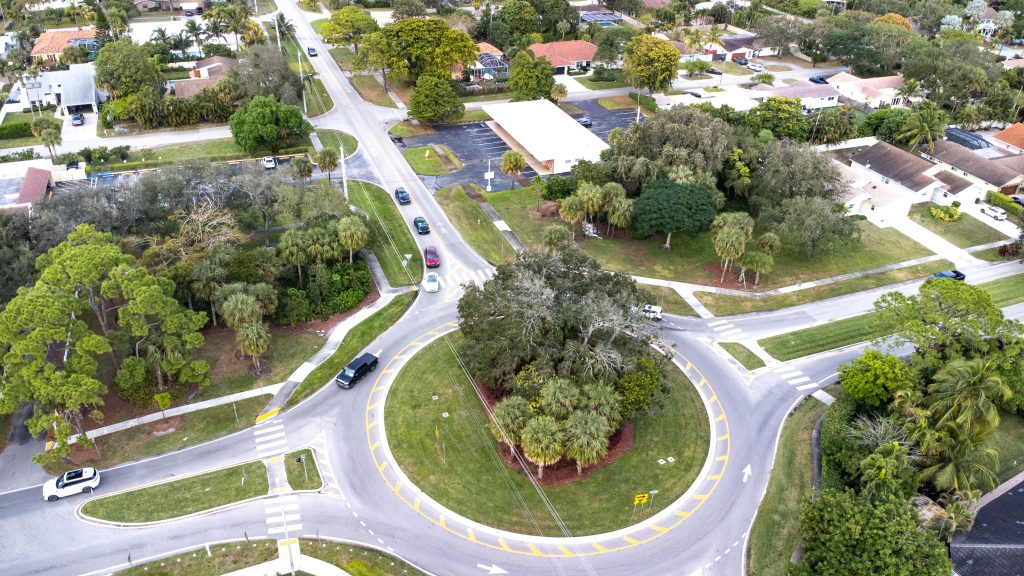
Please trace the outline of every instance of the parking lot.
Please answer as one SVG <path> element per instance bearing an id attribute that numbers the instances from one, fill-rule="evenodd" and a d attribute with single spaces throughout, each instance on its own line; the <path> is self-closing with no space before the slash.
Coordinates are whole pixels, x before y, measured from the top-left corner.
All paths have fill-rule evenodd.
<path id="1" fill-rule="evenodd" d="M 590 130 L 607 143 L 609 131 L 617 127 L 625 129 L 633 123 L 636 117 L 636 110 L 608 110 L 599 105 L 597 100 L 574 101 L 572 104 L 583 110 L 585 115 L 591 119 L 592 123 Z M 573 117 L 580 117 L 576 113 Z"/>
<path id="2" fill-rule="evenodd" d="M 435 144 L 443 144 L 452 150 L 464 165 L 462 170 L 437 177 L 429 176 L 421 176 L 428 187 L 441 188 L 456 184 L 475 182 L 485 189 L 487 184 L 484 176 L 489 158 L 491 162 L 491 168 L 495 173 L 495 179 L 491 182 L 493 191 L 512 188 L 512 181 L 500 171 L 501 157 L 503 153 L 512 149 L 483 122 L 474 123 L 448 126 L 435 126 L 436 134 L 404 139 L 406 147 L 414 147 Z M 528 166 L 521 175 L 528 180 L 538 174 Z"/>

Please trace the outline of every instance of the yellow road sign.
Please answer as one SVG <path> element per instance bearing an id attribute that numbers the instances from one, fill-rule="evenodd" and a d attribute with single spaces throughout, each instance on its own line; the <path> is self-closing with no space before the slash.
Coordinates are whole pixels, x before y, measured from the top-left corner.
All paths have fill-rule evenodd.
<path id="1" fill-rule="evenodd" d="M 649 498 L 649 493 L 641 493 L 635 495 L 634 500 L 634 505 L 637 505 L 647 503 Z"/>

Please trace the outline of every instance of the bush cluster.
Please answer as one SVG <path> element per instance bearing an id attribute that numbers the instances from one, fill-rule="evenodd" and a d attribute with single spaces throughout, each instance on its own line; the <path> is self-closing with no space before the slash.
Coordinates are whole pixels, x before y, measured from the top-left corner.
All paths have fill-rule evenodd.
<path id="1" fill-rule="evenodd" d="M 954 222 L 959 220 L 961 216 L 961 212 L 956 207 L 950 206 L 932 206 L 929 211 L 933 217 L 939 220 L 947 222 Z"/>
<path id="2" fill-rule="evenodd" d="M 1024 219 L 1024 208 L 1016 203 L 1007 195 L 994 191 L 990 191 L 987 197 L 987 201 L 994 206 L 1001 207 L 1009 213 L 1018 217 Z"/>
<path id="3" fill-rule="evenodd" d="M 31 137 L 33 136 L 30 123 L 26 122 L 12 122 L 10 123 L 0 124 L 0 140 Z"/>

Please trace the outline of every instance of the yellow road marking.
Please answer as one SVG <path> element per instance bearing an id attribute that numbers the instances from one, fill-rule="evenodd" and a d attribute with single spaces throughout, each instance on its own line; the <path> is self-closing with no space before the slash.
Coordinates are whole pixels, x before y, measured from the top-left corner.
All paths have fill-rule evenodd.
<path id="1" fill-rule="evenodd" d="M 721 456 L 717 456 L 715 459 L 715 461 L 726 461 L 728 460 L 728 456 L 727 455 L 723 455 Z"/>
<path id="2" fill-rule="evenodd" d="M 717 480 L 721 479 L 723 475 L 719 474 L 718 475 L 714 475 L 708 476 L 708 479 Z"/>
<path id="3" fill-rule="evenodd" d="M 498 542 L 501 547 L 504 551 L 511 551 L 510 547 L 504 539 L 499 537 Z"/>
<path id="4" fill-rule="evenodd" d="M 375 451 L 378 446 L 380 445 L 380 441 L 379 440 L 370 445 L 370 450 L 371 452 Z"/>
<path id="5" fill-rule="evenodd" d="M 699 382 L 699 386 L 703 387 L 704 386 L 707 384 L 707 379 L 702 376 Z"/>
<path id="6" fill-rule="evenodd" d="M 373 403 L 367 407 L 367 410 L 370 411 L 376 408 L 378 405 L 377 403 Z"/>
<path id="7" fill-rule="evenodd" d="M 373 421 L 372 421 L 366 426 L 366 430 L 369 431 L 377 425 L 377 421 L 375 420 Z"/>
<path id="8" fill-rule="evenodd" d="M 717 421 L 721 421 L 725 419 L 726 417 L 724 413 L 723 413 L 714 419 Z"/>
<path id="9" fill-rule="evenodd" d="M 729 433 L 727 433 L 717 438 L 718 441 L 722 441 L 728 439 L 729 437 Z"/>
<path id="10" fill-rule="evenodd" d="M 415 511 L 420 512 L 421 500 L 418 496 L 415 500 L 413 507 Z"/>
<path id="11" fill-rule="evenodd" d="M 563 554 L 564 556 L 571 557 L 575 555 L 568 549 L 568 548 L 563 545 L 559 545 L 558 548 Z"/>
<path id="12" fill-rule="evenodd" d="M 534 556 L 542 556 L 542 554 L 540 550 L 532 543 L 527 543 L 528 548 L 529 548 Z"/>
<path id="13" fill-rule="evenodd" d="M 687 371 L 689 371 L 693 366 L 694 365 L 690 362 L 688 360 L 685 369 Z"/>
<path id="14" fill-rule="evenodd" d="M 280 412 L 280 408 L 275 408 L 271 410 L 256 417 L 256 421 L 257 423 L 275 416 Z"/>
<path id="15" fill-rule="evenodd" d="M 385 461 L 381 463 L 378 467 L 379 472 L 381 472 L 381 474 L 386 466 L 387 468 L 388 462 L 386 459 Z"/>
<path id="16" fill-rule="evenodd" d="M 376 386 L 371 389 L 371 393 L 375 393 L 380 391 L 384 389 L 383 388 L 382 386 Z M 385 368 L 385 371 L 389 369 Z"/>
<path id="17" fill-rule="evenodd" d="M 694 495 L 693 498 L 703 501 L 707 500 L 710 494 L 706 494 L 702 495 Z"/>
<path id="18" fill-rule="evenodd" d="M 400 479 L 394 486 L 392 490 L 395 494 L 399 494 L 401 488 L 402 482 Z"/>
<path id="19" fill-rule="evenodd" d="M 467 528 L 467 533 L 469 540 L 474 541 L 472 542 L 477 542 L 474 531 L 470 528 Z"/>
<path id="20" fill-rule="evenodd" d="M 627 542 L 633 545 L 638 545 L 642 544 L 642 542 L 634 538 L 629 536 L 625 536 L 623 539 Z"/>
<path id="21" fill-rule="evenodd" d="M 382 373 L 389 373 L 393 371 L 394 370 L 390 368 L 386 368 L 384 369 L 383 369 Z M 375 388 L 371 391 L 376 392 L 381 388 Z"/>
<path id="22" fill-rule="evenodd" d="M 669 531 L 669 529 L 658 525 L 651 525 L 651 528 L 656 531 L 663 534 Z"/>
<path id="23" fill-rule="evenodd" d="M 283 460 L 282 456 L 278 455 L 267 459 L 266 462 L 271 463 L 277 463 L 282 461 Z"/>
<path id="24" fill-rule="evenodd" d="M 604 553 L 608 551 L 608 549 L 597 543 L 592 543 L 593 547 L 597 550 L 602 553 Z"/>
<path id="25" fill-rule="evenodd" d="M 689 517 L 692 513 L 693 512 L 683 511 L 676 511 L 675 514 L 685 519 Z"/>
<path id="26" fill-rule="evenodd" d="M 718 401 L 717 395 L 713 395 L 708 401 L 710 403 L 717 403 Z"/>
<path id="27" fill-rule="evenodd" d="M 441 515 L 438 522 L 439 524 L 442 528 L 446 528 L 446 521 L 445 516 Z"/>

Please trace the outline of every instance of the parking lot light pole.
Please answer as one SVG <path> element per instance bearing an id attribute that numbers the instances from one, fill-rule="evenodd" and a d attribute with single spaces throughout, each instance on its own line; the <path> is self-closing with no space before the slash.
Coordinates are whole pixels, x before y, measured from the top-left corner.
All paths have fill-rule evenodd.
<path id="1" fill-rule="evenodd" d="M 491 182 L 494 177 L 494 173 L 491 168 L 491 158 L 488 158 L 488 167 L 485 173 L 484 177 L 487 182 L 486 191 L 491 193 L 492 189 L 492 185 Z"/>

